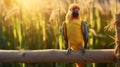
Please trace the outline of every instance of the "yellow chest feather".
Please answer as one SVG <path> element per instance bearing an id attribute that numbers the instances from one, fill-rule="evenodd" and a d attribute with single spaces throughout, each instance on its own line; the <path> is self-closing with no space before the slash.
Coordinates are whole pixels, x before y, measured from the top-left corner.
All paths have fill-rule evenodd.
<path id="1" fill-rule="evenodd" d="M 72 21 L 67 23 L 67 35 L 69 44 L 72 48 L 74 50 L 81 49 L 79 48 L 84 47 L 84 43 L 83 36 L 82 32 L 81 25 L 80 21 L 74 20 Z"/>

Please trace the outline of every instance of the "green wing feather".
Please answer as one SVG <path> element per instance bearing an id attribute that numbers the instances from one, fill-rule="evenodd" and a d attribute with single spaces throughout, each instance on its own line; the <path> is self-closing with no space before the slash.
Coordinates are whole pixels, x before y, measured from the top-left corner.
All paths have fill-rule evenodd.
<path id="1" fill-rule="evenodd" d="M 66 25 L 65 21 L 62 25 L 62 32 L 63 38 L 65 41 L 66 45 L 68 45 L 68 44 L 67 31 Z"/>
<path id="2" fill-rule="evenodd" d="M 87 48 L 88 38 L 88 31 L 89 29 L 86 21 L 82 21 L 82 29 L 84 41 L 85 46 L 83 47 L 86 48 Z"/>

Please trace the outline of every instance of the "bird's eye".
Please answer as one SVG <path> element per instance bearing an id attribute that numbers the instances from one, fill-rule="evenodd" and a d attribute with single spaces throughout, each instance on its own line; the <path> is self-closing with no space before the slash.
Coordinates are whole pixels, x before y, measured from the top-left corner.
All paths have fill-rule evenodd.
<path id="1" fill-rule="evenodd" d="M 72 9 L 68 9 L 71 11 L 72 11 Z"/>

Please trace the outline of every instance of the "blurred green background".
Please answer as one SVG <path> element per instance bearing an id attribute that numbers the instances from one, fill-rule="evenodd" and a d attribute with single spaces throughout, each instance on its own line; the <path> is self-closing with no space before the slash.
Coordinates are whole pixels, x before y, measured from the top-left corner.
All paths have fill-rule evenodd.
<path id="1" fill-rule="evenodd" d="M 114 39 L 115 31 L 105 31 L 104 28 L 107 25 L 114 19 L 114 15 L 120 11 L 118 8 L 119 5 L 120 7 L 120 2 L 116 0 L 0 0 L 0 49 L 3 50 L 32 50 L 51 49 L 65 49 L 67 48 L 64 44 L 60 30 L 62 22 L 65 20 L 65 16 L 68 9 L 68 6 L 72 3 L 76 2 L 80 5 L 81 15 L 81 19 L 86 20 L 87 20 L 90 27 L 91 28 L 95 31 L 97 35 L 94 34 L 90 32 L 89 35 L 89 41 L 87 49 L 91 49 L 89 50 L 96 49 L 113 49 L 115 45 Z M 64 62 L 62 63 L 52 62 L 48 63 L 42 62 L 44 63 L 25 64 L 27 63 L 0 63 L 0 67 L 75 67 L 74 63 L 68 63 Z M 85 66 L 88 67 L 115 67 L 115 63 L 89 63 Z"/>

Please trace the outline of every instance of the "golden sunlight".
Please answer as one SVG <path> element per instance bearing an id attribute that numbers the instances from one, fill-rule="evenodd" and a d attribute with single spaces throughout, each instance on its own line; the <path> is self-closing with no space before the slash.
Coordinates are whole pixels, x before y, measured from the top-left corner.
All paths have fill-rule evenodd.
<path id="1" fill-rule="evenodd" d="M 20 5 L 22 5 L 23 9 L 27 9 L 28 10 L 28 9 L 38 9 L 38 8 L 45 8 L 46 6 L 49 6 L 45 4 L 48 4 L 50 2 L 50 0 L 45 0 L 44 2 L 43 0 L 17 0 Z M 50 5 L 49 5 L 50 6 Z"/>
<path id="2" fill-rule="evenodd" d="M 24 9 L 28 9 L 32 8 L 33 5 L 35 1 L 31 0 L 18 0 L 18 2 L 22 7 Z"/>

